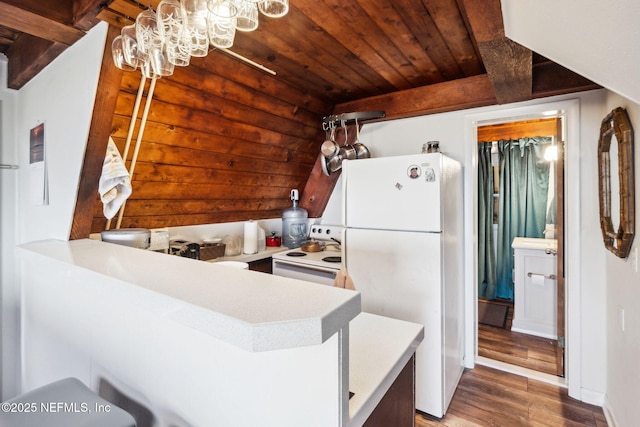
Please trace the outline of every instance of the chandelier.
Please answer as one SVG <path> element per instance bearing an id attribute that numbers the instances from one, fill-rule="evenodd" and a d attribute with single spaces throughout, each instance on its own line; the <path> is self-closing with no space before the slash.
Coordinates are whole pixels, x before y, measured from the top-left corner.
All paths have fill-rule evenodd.
<path id="1" fill-rule="evenodd" d="M 257 66 L 264 68 L 228 50 L 232 46 L 237 31 L 249 32 L 258 28 L 258 17 L 260 13 L 268 17 L 277 18 L 287 14 L 290 0 L 161 0 L 155 12 L 150 8 L 142 12 L 137 16 L 135 24 L 124 26 L 120 34 L 112 41 L 112 54 L 115 66 L 125 71 L 139 70 L 145 78 L 155 78 L 172 75 L 176 66 L 188 66 L 191 58 L 207 56 L 210 47 L 218 48 Z"/>

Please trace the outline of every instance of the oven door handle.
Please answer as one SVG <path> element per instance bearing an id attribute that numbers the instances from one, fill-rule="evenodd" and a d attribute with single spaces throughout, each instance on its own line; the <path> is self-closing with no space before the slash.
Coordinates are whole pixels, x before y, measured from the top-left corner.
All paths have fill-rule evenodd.
<path id="1" fill-rule="evenodd" d="M 311 265 L 285 261 L 281 260 L 274 260 L 274 264 L 280 264 L 301 269 L 305 269 L 333 274 L 337 276 L 338 270 L 329 268 L 325 268 L 317 266 L 313 266 Z"/>

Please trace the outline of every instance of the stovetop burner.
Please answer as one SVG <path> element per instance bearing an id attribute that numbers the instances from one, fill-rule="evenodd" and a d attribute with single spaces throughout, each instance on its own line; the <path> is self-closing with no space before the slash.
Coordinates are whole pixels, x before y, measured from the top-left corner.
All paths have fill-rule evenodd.
<path id="1" fill-rule="evenodd" d="M 323 258 L 322 257 L 322 261 L 333 263 L 340 263 L 341 261 L 341 256 L 328 256 Z"/>
<path id="2" fill-rule="evenodd" d="M 286 255 L 290 257 L 303 257 L 307 255 L 306 253 L 302 252 L 288 252 Z"/>

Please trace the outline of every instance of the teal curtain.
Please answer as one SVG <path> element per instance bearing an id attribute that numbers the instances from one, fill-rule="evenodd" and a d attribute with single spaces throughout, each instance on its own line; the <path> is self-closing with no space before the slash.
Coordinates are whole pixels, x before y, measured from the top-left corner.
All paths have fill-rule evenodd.
<path id="1" fill-rule="evenodd" d="M 479 143 L 478 168 L 478 219 L 479 223 L 478 232 L 478 295 L 483 298 L 492 299 L 496 299 L 496 266 L 495 249 L 493 236 L 494 208 L 493 196 L 494 188 L 494 176 L 493 167 L 491 163 L 491 153 L 492 143 Z"/>
<path id="2" fill-rule="evenodd" d="M 485 214 L 479 214 L 484 224 L 479 224 L 479 239 L 490 240 L 490 243 L 478 242 L 485 250 L 479 251 L 479 273 L 483 268 L 483 281 L 479 280 L 479 295 L 489 299 L 499 298 L 513 301 L 513 250 L 511 245 L 515 237 L 542 237 L 545 226 L 549 180 L 549 162 L 544 160 L 543 153 L 546 146 L 551 143 L 551 138 L 541 137 L 497 141 L 500 158 L 499 167 L 499 197 L 497 247 L 497 257 L 495 265 L 495 289 L 491 282 L 491 274 L 485 274 L 490 268 L 488 258 L 493 257 L 493 252 L 489 253 L 486 248 L 493 244 L 492 230 L 487 230 Z M 490 203 L 493 207 L 492 200 L 485 197 L 484 204 Z M 479 201 L 487 189 L 479 194 Z M 481 252 L 485 258 L 480 260 Z M 482 163 L 479 159 L 479 170 Z"/>

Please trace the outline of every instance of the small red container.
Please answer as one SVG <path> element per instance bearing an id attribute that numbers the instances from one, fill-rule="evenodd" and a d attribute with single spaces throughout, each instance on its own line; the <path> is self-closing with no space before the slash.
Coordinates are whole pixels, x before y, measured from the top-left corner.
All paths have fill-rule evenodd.
<path id="1" fill-rule="evenodd" d="M 277 247 L 281 246 L 282 241 L 281 237 L 275 236 L 269 236 L 267 237 L 266 238 L 266 246 L 271 247 Z"/>

